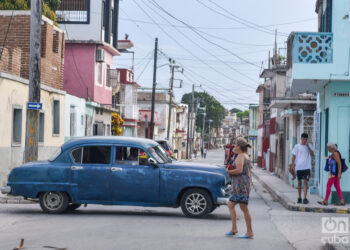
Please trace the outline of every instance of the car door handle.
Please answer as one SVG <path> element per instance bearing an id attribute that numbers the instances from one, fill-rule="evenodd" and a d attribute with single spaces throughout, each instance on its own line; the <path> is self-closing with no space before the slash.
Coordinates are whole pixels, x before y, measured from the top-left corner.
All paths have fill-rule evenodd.
<path id="1" fill-rule="evenodd" d="M 116 167 L 112 167 L 111 170 L 113 172 L 121 171 L 124 169 Z"/>
<path id="2" fill-rule="evenodd" d="M 71 169 L 74 170 L 81 170 L 84 168 L 81 166 L 72 166 Z"/>

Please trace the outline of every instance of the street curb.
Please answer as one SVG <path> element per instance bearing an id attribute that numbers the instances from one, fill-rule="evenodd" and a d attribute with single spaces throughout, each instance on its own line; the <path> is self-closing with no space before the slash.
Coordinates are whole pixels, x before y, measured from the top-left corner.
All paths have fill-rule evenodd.
<path id="1" fill-rule="evenodd" d="M 275 190 L 272 188 L 266 183 L 256 174 L 255 174 L 253 170 L 252 173 L 256 180 L 272 195 L 274 199 L 278 201 L 284 207 L 288 210 L 293 211 L 304 212 L 325 213 L 350 214 L 350 208 L 328 208 L 312 207 L 308 207 L 301 205 L 296 205 L 288 201 L 288 198 L 286 197 L 281 193 L 277 190 Z"/>
<path id="2" fill-rule="evenodd" d="M 0 197 L 0 204 L 35 204 L 36 202 L 24 199 L 24 197 Z"/>

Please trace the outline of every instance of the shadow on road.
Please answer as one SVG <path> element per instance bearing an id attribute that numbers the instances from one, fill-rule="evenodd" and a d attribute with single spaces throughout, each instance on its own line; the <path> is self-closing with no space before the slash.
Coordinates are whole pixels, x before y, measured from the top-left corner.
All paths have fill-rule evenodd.
<path id="1" fill-rule="evenodd" d="M 110 210 L 91 208 L 93 209 L 85 208 L 81 208 L 77 210 L 73 211 L 66 212 L 62 214 L 47 214 L 41 211 L 41 210 L 38 206 L 38 209 L 33 208 L 27 209 L 29 208 L 20 208 L 6 209 L 5 211 L 1 211 L 2 214 L 17 215 L 23 214 L 24 215 L 34 215 L 55 217 L 59 217 L 63 215 L 68 216 L 91 216 L 89 215 L 100 216 L 112 215 L 123 216 L 131 216 L 154 217 L 164 217 L 184 219 L 209 220 L 230 220 L 229 214 L 221 214 L 213 212 L 214 213 L 210 214 L 205 218 L 200 218 L 198 219 L 185 217 L 181 212 L 177 210 L 172 211 L 159 211 L 151 209 L 125 211 L 127 210 L 114 210 L 108 209 Z"/>

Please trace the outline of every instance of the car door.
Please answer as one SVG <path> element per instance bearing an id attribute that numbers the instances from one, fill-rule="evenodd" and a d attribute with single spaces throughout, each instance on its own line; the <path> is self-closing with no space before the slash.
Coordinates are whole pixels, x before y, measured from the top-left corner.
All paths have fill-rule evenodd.
<path id="1" fill-rule="evenodd" d="M 112 145 L 84 145 L 84 146 L 76 148 L 71 151 L 71 155 L 73 163 L 71 167 L 73 182 L 77 184 L 77 188 L 75 190 L 75 195 L 79 201 L 92 201 L 96 203 L 103 201 L 111 201 L 110 183 L 112 155 Z"/>
<path id="2" fill-rule="evenodd" d="M 159 178 L 160 172 L 159 168 L 148 164 L 147 158 L 147 154 L 143 149 L 135 147 L 116 145 L 114 148 L 115 152 L 114 154 L 115 158 L 111 172 L 111 186 L 113 201 L 117 202 L 136 203 L 152 203 L 154 204 L 159 203 Z"/>

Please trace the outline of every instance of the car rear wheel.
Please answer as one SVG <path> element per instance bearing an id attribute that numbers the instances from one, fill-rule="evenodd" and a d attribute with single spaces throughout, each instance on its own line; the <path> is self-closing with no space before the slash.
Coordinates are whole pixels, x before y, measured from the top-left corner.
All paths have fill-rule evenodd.
<path id="1" fill-rule="evenodd" d="M 73 204 L 69 204 L 67 208 L 67 210 L 72 211 L 76 210 L 77 209 L 81 206 L 81 204 L 71 203 Z"/>
<path id="2" fill-rule="evenodd" d="M 41 193 L 39 197 L 40 205 L 43 211 L 47 213 L 61 213 L 65 212 L 69 204 L 69 200 L 68 195 L 64 192 L 59 192 L 54 191 L 50 192 L 45 192 Z"/>
<path id="3" fill-rule="evenodd" d="M 186 191 L 183 195 L 181 199 L 181 208 L 184 214 L 189 217 L 195 218 L 199 218 L 207 216 L 212 210 L 213 208 L 213 203 L 211 198 L 207 191 L 200 189 L 195 189 L 190 189 Z"/>

